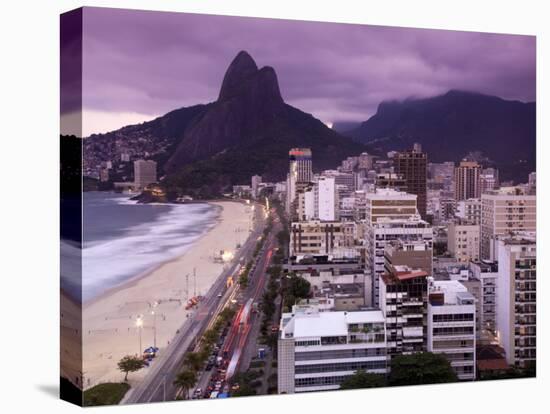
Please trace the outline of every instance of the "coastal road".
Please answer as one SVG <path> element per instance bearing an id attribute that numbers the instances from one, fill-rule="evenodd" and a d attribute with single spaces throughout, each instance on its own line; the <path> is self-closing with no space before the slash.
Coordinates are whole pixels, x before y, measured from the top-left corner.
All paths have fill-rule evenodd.
<path id="1" fill-rule="evenodd" d="M 255 225 L 247 240 L 237 252 L 231 263 L 215 281 L 196 310 L 184 323 L 166 349 L 161 352 L 153 362 L 148 373 L 142 381 L 128 392 L 120 404 L 130 404 L 171 400 L 175 399 L 176 391 L 173 382 L 179 372 L 184 355 L 190 348 L 194 347 L 196 339 L 204 332 L 233 294 L 236 284 L 229 288 L 225 285 L 228 277 L 236 274 L 239 267 L 251 258 L 258 239 L 261 235 L 265 224 L 264 214 L 262 206 L 256 205 L 255 212 Z"/>
<path id="2" fill-rule="evenodd" d="M 222 346 L 221 354 L 225 355 L 224 364 L 226 371 L 225 379 L 229 380 L 236 373 L 247 370 L 251 359 L 256 351 L 256 344 L 262 312 L 245 312 L 248 303 L 259 303 L 263 294 L 268 278 L 266 272 L 272 258 L 276 244 L 275 236 L 281 225 L 275 225 L 267 237 L 257 259 L 255 269 L 250 273 L 248 287 L 239 294 L 240 309 L 232 323 L 230 329 Z M 221 376 L 215 367 L 212 371 L 201 372 L 195 388 L 200 388 L 204 394 L 212 378 Z"/>
<path id="3" fill-rule="evenodd" d="M 249 368 L 250 361 L 256 352 L 256 344 L 262 317 L 261 311 L 251 315 L 242 325 L 240 330 L 238 339 L 235 343 L 233 353 L 239 357 L 235 368 L 235 373 L 240 372 L 244 372 Z M 269 266 L 277 243 L 274 237 L 280 229 L 278 225 L 275 224 L 272 231 L 265 244 L 265 249 L 258 263 L 256 272 L 247 291 L 247 297 L 252 298 L 255 303 L 260 302 L 269 278 L 267 271 Z"/>

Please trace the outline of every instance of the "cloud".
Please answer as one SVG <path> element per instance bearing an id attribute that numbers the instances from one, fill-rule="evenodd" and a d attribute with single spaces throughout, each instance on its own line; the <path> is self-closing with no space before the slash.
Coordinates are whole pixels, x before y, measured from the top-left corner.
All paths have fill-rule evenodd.
<path id="1" fill-rule="evenodd" d="M 155 115 L 133 112 L 122 111 L 124 112 L 95 110 L 85 109 L 82 113 L 82 136 L 86 137 L 94 133 L 106 133 L 120 128 L 127 125 L 131 125 L 152 120 L 162 114 Z"/>
<path id="2" fill-rule="evenodd" d="M 328 122 L 347 120 L 364 120 L 374 113 L 378 104 L 384 100 L 436 95 L 451 89 L 465 89 L 525 101 L 535 100 L 535 37 L 527 36 L 311 22 L 113 9 L 84 8 L 84 30 L 83 105 L 85 109 L 105 113 L 161 114 L 176 108 L 216 100 L 226 67 L 239 50 L 247 50 L 260 66 L 269 65 L 276 69 L 283 97 L 287 102 Z"/>

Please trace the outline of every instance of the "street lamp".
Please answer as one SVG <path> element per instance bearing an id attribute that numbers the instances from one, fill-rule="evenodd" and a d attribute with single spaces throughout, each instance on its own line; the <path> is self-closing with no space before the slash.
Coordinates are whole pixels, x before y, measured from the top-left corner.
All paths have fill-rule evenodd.
<path id="1" fill-rule="evenodd" d="M 154 336 L 154 348 L 156 349 L 157 332 L 156 331 L 156 314 L 155 309 L 158 305 L 159 304 L 156 300 L 153 304 L 153 309 L 151 312 L 151 313 L 153 316 L 154 324 L 153 328 Z"/>
<path id="2" fill-rule="evenodd" d="M 142 351 L 142 334 L 143 320 L 141 315 L 139 315 L 136 320 L 136 327 L 138 327 L 139 331 L 139 347 L 138 358 Z"/>

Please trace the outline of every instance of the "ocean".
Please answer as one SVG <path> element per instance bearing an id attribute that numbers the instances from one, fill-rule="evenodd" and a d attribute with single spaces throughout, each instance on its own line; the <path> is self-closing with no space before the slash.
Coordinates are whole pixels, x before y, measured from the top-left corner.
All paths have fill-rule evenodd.
<path id="1" fill-rule="evenodd" d="M 130 200 L 127 195 L 102 192 L 85 192 L 83 196 L 82 294 L 80 299 L 80 288 L 78 280 L 74 280 L 74 276 L 79 273 L 73 270 L 78 264 L 78 245 L 62 239 L 62 259 L 65 254 L 65 273 L 62 265 L 62 286 L 74 299 L 85 302 L 98 296 L 106 291 L 153 269 L 162 263 L 182 254 L 203 234 L 216 224 L 219 213 L 219 207 L 204 203 L 198 204 L 139 204 Z"/>

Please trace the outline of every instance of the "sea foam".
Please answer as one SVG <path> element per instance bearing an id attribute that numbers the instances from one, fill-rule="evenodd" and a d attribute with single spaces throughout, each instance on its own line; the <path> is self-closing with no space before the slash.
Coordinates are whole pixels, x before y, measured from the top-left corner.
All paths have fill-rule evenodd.
<path id="1" fill-rule="evenodd" d="M 190 204 L 186 205 L 171 205 L 169 210 L 159 215 L 156 219 L 129 227 L 125 227 L 122 236 L 101 240 L 85 241 L 82 256 L 82 298 L 85 302 L 112 288 L 116 287 L 129 280 L 152 270 L 161 264 L 182 254 L 203 234 L 215 225 L 219 211 L 218 207 L 205 204 Z M 124 206 L 134 202 L 118 197 L 106 201 Z M 150 208 L 150 205 L 138 205 L 134 208 Z M 124 222 L 119 225 L 124 226 Z"/>

